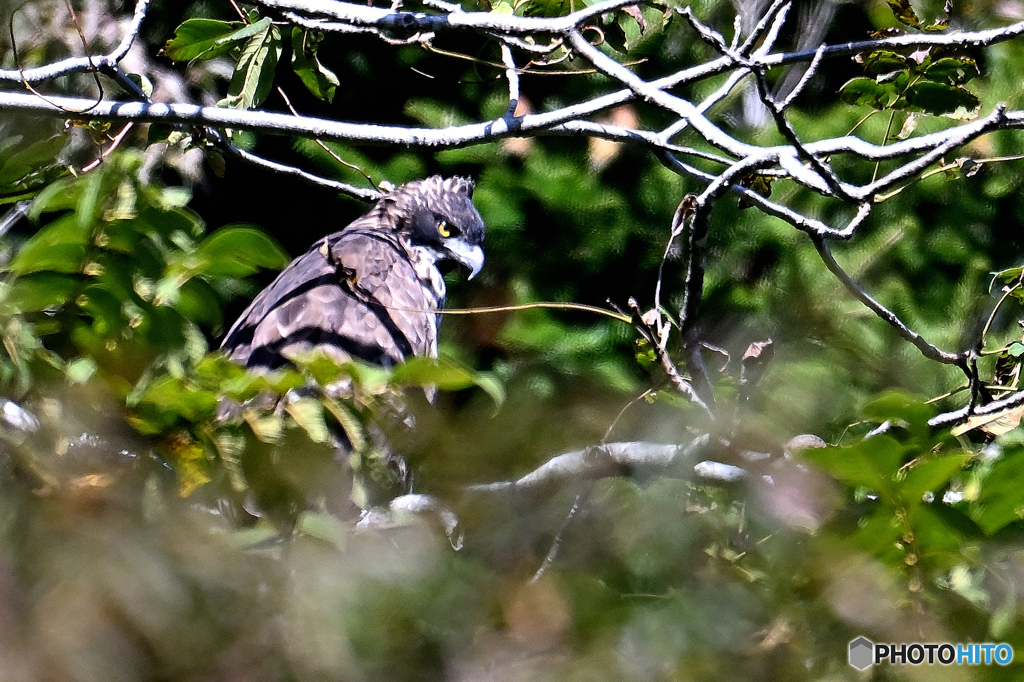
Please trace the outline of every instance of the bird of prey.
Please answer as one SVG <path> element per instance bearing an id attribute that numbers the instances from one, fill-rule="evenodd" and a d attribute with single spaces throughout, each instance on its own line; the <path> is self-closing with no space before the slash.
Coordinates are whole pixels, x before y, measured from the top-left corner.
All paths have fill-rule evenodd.
<path id="1" fill-rule="evenodd" d="M 446 289 L 441 270 L 454 264 L 467 267 L 471 279 L 483 266 L 484 223 L 471 199 L 474 185 L 469 179 L 433 177 L 404 184 L 383 196 L 367 213 L 339 231 L 323 237 L 285 268 L 255 299 L 226 334 L 221 347 L 233 361 L 251 367 L 276 368 L 286 364 L 294 354 L 318 348 L 341 362 L 353 358 L 390 367 L 412 356 L 437 356 L 438 310 L 443 307 Z"/>

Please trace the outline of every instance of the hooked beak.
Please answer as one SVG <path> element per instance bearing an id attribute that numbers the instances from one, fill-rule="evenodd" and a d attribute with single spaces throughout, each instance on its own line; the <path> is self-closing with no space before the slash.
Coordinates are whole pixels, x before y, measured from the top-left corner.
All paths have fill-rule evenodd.
<path id="1" fill-rule="evenodd" d="M 456 238 L 447 239 L 442 242 L 447 253 L 454 260 L 466 267 L 470 272 L 468 279 L 471 279 L 477 275 L 482 268 L 484 263 L 484 255 L 482 249 L 479 245 L 470 245 L 463 241 Z"/>

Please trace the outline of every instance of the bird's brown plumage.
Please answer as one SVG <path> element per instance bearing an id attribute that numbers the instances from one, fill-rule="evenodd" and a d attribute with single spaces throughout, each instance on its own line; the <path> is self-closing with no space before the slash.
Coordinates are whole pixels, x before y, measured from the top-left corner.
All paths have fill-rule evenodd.
<path id="1" fill-rule="evenodd" d="M 435 177 L 408 183 L 385 195 L 370 211 L 341 230 L 319 240 L 283 270 L 273 282 L 259 294 L 226 335 L 221 347 L 232 360 L 248 366 L 279 367 L 295 354 L 318 347 L 339 359 L 356 358 L 383 365 L 393 365 L 411 356 L 436 356 L 438 310 L 444 303 L 445 285 L 437 264 L 449 261 L 464 264 L 474 274 L 482 264 L 483 223 L 471 200 L 473 185 L 468 179 Z"/>

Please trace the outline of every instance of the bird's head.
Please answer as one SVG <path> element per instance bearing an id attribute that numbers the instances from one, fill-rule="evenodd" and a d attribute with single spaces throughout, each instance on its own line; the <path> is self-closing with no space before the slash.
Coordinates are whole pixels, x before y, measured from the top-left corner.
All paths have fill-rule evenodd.
<path id="1" fill-rule="evenodd" d="M 408 240 L 411 245 L 429 251 L 439 264 L 448 263 L 461 264 L 469 270 L 470 280 L 481 270 L 484 260 L 482 248 L 485 232 L 484 223 L 472 201 L 474 184 L 471 180 L 459 177 L 445 178 L 433 176 L 423 180 L 413 181 L 398 187 L 381 199 L 378 206 L 392 222 L 396 231 Z"/>

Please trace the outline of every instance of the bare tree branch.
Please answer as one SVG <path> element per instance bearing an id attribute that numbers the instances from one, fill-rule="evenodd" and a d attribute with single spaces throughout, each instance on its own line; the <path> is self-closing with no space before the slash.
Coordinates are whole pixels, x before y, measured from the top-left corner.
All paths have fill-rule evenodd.
<path id="1" fill-rule="evenodd" d="M 850 277 L 834 258 L 825 240 L 821 238 L 811 238 L 822 260 L 830 272 L 860 301 L 880 318 L 888 323 L 905 339 L 919 349 L 924 356 L 937 362 L 954 365 L 962 368 L 970 377 L 970 373 L 966 366 L 966 356 L 962 353 L 952 353 L 944 351 L 929 343 L 919 334 L 911 329 L 895 314 L 872 297 Z"/>
<path id="2" fill-rule="evenodd" d="M 10 70 L 0 69 L 0 82 L 37 83 L 68 74 L 98 70 L 104 72 L 113 71 L 127 54 L 138 35 L 150 4 L 151 0 L 137 0 L 132 18 L 120 43 L 109 53 L 105 55 L 70 58 L 41 67 L 22 70 L 14 69 Z"/>
<path id="3" fill-rule="evenodd" d="M 698 462 L 697 453 L 707 446 L 709 436 L 701 436 L 687 445 L 665 444 L 638 442 L 609 443 L 570 452 L 553 457 L 532 472 L 516 480 L 469 486 L 467 492 L 523 492 L 572 481 L 579 482 L 633 473 L 669 474 L 673 472 L 680 477 L 688 478 L 694 475 L 693 468 Z"/>

